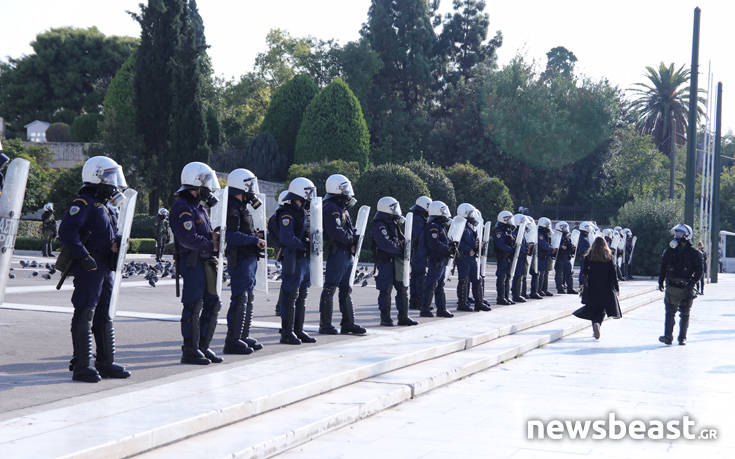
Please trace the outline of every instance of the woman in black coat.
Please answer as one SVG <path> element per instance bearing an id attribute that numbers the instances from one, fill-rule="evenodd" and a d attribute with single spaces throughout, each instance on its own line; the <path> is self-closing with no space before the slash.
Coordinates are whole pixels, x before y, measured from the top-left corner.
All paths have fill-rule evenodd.
<path id="1" fill-rule="evenodd" d="M 582 292 L 582 303 L 586 305 L 574 312 L 575 316 L 592 322 L 594 339 L 600 339 L 600 327 L 605 315 L 614 318 L 621 318 L 622 316 L 618 300 L 619 287 L 612 253 L 602 237 L 598 237 L 584 257 L 582 276 L 585 286 Z"/>

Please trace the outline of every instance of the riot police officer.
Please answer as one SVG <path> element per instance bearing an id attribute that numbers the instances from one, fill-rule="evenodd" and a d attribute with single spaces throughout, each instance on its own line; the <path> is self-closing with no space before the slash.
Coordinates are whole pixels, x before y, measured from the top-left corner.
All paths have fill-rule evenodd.
<path id="1" fill-rule="evenodd" d="M 157 215 L 155 240 L 156 242 L 156 262 L 161 262 L 164 252 L 165 245 L 170 242 L 170 231 L 169 214 L 168 210 L 164 208 L 160 208 Z"/>
<path id="2" fill-rule="evenodd" d="M 428 208 L 432 201 L 428 196 L 420 196 L 410 210 L 413 214 L 411 249 L 410 295 L 409 309 L 420 310 L 423 299 L 424 285 L 426 276 L 427 262 L 427 258 L 425 248 L 419 242 L 428 218 Z"/>
<path id="3" fill-rule="evenodd" d="M 42 250 L 42 257 L 53 257 L 52 247 L 52 243 L 57 234 L 57 228 L 54 213 L 53 203 L 48 202 L 44 206 L 44 211 L 41 218 L 42 220 L 42 233 L 44 240 Z"/>
<path id="4" fill-rule="evenodd" d="M 457 311 L 488 311 L 492 309 L 483 303 L 483 292 L 481 280 L 478 274 L 478 260 L 481 242 L 476 229 L 479 224 L 479 211 L 469 203 L 463 203 L 458 206 L 457 215 L 464 217 L 467 221 L 457 250 L 458 284 L 457 288 L 458 300 Z M 469 304 L 469 294 L 471 284 L 474 303 L 474 309 Z"/>
<path id="5" fill-rule="evenodd" d="M 619 281 L 625 280 L 622 273 L 621 269 L 623 254 L 623 250 L 618 247 L 613 250 L 615 268 L 617 277 Z M 622 226 L 616 226 L 614 229 L 614 233 L 618 235 L 623 241 L 625 243 L 626 234 L 625 236 Z"/>
<path id="6" fill-rule="evenodd" d="M 673 329 L 675 322 L 675 315 L 678 309 L 680 316 L 678 342 L 681 346 L 686 344 L 691 306 L 696 295 L 695 290 L 696 283 L 702 275 L 702 255 L 692 245 L 693 230 L 688 225 L 678 224 L 672 230 L 674 237 L 663 254 L 659 279 L 659 290 L 665 291 L 665 326 L 664 335 L 659 337 L 659 341 L 668 345 L 672 344 L 673 338 Z"/>
<path id="7" fill-rule="evenodd" d="M 515 238 L 512 233 L 515 227 L 513 223 L 513 215 L 510 211 L 504 210 L 498 214 L 493 239 L 497 262 L 496 276 L 497 304 L 502 305 L 510 305 L 515 303 L 509 299 L 510 291 L 510 270 L 515 247 Z"/>
<path id="8" fill-rule="evenodd" d="M 562 236 L 559 248 L 556 255 L 557 260 L 555 266 L 555 277 L 557 292 L 561 294 L 565 293 L 572 294 L 579 294 L 573 287 L 572 268 L 572 261 L 575 255 L 576 248 L 572 243 L 570 236 L 570 229 L 568 223 L 564 221 L 561 221 L 556 223 L 556 230 L 561 232 Z"/>
<path id="9" fill-rule="evenodd" d="M 297 177 L 290 182 L 284 204 L 276 213 L 278 224 L 278 238 L 281 249 L 282 265 L 281 302 L 280 301 L 282 323 L 280 344 L 299 345 L 303 343 L 315 343 L 316 340 L 303 331 L 305 316 L 305 302 L 310 285 L 309 250 L 309 241 L 307 229 L 307 216 L 306 211 L 311 201 L 316 195 L 316 188 L 311 180 L 303 177 Z"/>
<path id="10" fill-rule="evenodd" d="M 400 230 L 399 224 L 403 219 L 401 208 L 397 200 L 389 196 L 379 198 L 376 208 L 376 213 L 373 219 L 371 231 L 374 257 L 378 273 L 375 280 L 378 291 L 378 305 L 381 317 L 380 326 L 394 326 L 391 316 L 391 291 L 395 286 L 396 292 L 396 307 L 398 311 L 398 326 L 410 326 L 419 323 L 408 317 L 408 292 L 402 281 L 403 258 L 405 241 L 404 233 Z"/>
<path id="11" fill-rule="evenodd" d="M 540 258 L 538 244 L 539 239 L 538 234 L 538 229 L 533 218 L 527 215 L 526 217 L 527 221 L 527 226 L 531 232 L 536 227 L 536 242 L 532 242 L 528 243 L 528 251 L 531 258 L 531 265 L 529 268 L 529 272 L 531 276 L 531 294 L 526 298 L 537 299 L 543 299 L 543 295 L 538 293 L 540 276 L 539 263 Z M 524 277 L 524 281 L 522 284 L 522 290 L 523 296 L 526 296 L 526 281 Z M 534 267 L 533 258 L 536 254 L 536 263 Z"/>
<path id="12" fill-rule="evenodd" d="M 277 202 L 278 203 L 278 207 L 268 221 L 268 245 L 274 249 L 274 257 L 278 262 L 282 262 L 281 250 L 278 238 L 278 229 L 279 223 L 276 215 L 279 210 L 283 207 L 285 198 L 288 194 L 288 190 L 283 190 L 279 195 Z M 281 291 L 279 288 L 279 295 L 275 307 L 275 315 L 279 317 L 281 316 L 280 304 L 282 299 Z"/>
<path id="13" fill-rule="evenodd" d="M 177 192 L 178 197 L 171 210 L 171 227 L 174 235 L 177 265 L 177 271 L 183 278 L 181 330 L 183 341 L 181 363 L 203 365 L 222 362 L 221 358 L 214 353 L 209 347 L 214 334 L 221 305 L 216 289 L 217 264 L 216 255 L 219 250 L 219 233 L 213 231 L 205 205 L 211 208 L 218 201 L 212 192 L 220 188 L 216 175 L 208 165 L 200 162 L 190 162 L 181 171 L 181 185 Z"/>
<path id="14" fill-rule="evenodd" d="M 228 189 L 226 236 L 227 247 L 226 251 L 228 271 L 231 278 L 231 300 L 227 315 L 227 332 L 223 353 L 248 355 L 254 351 L 262 349 L 262 345 L 249 336 L 252 321 L 254 294 L 258 264 L 258 259 L 267 256 L 264 252 L 266 245 L 263 232 L 256 233 L 252 216 L 247 207 L 249 203 L 255 210 L 263 204 L 256 195 L 259 191 L 257 177 L 248 169 L 238 168 L 229 173 L 227 181 Z"/>
<path id="15" fill-rule="evenodd" d="M 423 301 L 420 314 L 421 317 L 433 317 L 434 315 L 430 308 L 433 297 L 435 300 L 437 309 L 436 316 L 450 318 L 455 316 L 446 309 L 446 296 L 444 291 L 446 267 L 450 257 L 457 248 L 449 241 L 447 234 L 450 222 L 451 214 L 447 205 L 441 201 L 433 201 L 430 205 L 428 211 L 429 218 L 422 235 L 422 242 L 427 253 L 428 265 Z"/>
<path id="16" fill-rule="evenodd" d="M 69 250 L 74 260 L 71 271 L 74 277 L 74 292 L 71 297 L 74 311 L 71 323 L 71 332 L 74 355 L 70 367 L 73 372 L 73 380 L 88 382 L 98 382 L 101 378 L 127 378 L 132 374 L 114 361 L 115 343 L 113 322 L 109 313 L 110 300 L 113 286 L 113 273 L 120 242 L 117 236 L 118 205 L 122 203 L 123 198 L 122 192 L 127 186 L 122 169 L 114 160 L 103 156 L 95 156 L 86 161 L 82 170 L 83 185 L 77 196 L 72 202 L 59 228 L 59 236 L 66 250 Z M 93 369 L 91 363 L 92 348 L 91 333 L 96 341 L 96 357 Z"/>
<path id="17" fill-rule="evenodd" d="M 626 280 L 632 280 L 633 278 L 631 268 L 631 257 L 633 249 L 633 234 L 630 228 L 624 228 L 623 232 L 626 236 L 625 257 L 623 264 L 623 275 Z"/>
<path id="18" fill-rule="evenodd" d="M 580 235 L 578 245 L 576 252 L 580 261 L 579 278 L 579 282 L 582 283 L 582 272 L 584 268 L 584 257 L 590 247 L 589 234 L 593 231 L 593 227 L 590 221 L 582 221 L 579 226 Z"/>
<path id="19" fill-rule="evenodd" d="M 538 294 L 541 296 L 554 296 L 548 289 L 548 279 L 549 267 L 553 254 L 553 248 L 551 244 L 551 220 L 546 217 L 541 217 L 538 222 L 538 263 L 539 271 Z"/>
<path id="20" fill-rule="evenodd" d="M 527 257 L 529 252 L 525 234 L 520 235 L 520 248 L 515 270 L 512 274 L 512 285 L 511 289 L 512 297 L 512 301 L 516 303 L 522 303 L 527 301 L 525 296 L 521 294 L 521 288 L 523 283 L 525 282 Z M 516 241 L 518 240 L 518 233 L 521 223 L 525 222 L 527 217 L 519 213 L 513 216 L 514 229 L 513 234 Z M 526 224 L 524 232 L 529 230 L 528 226 Z M 525 288 L 523 288 L 523 293 L 525 294 Z"/>
<path id="21" fill-rule="evenodd" d="M 327 260 L 325 280 L 320 300 L 320 317 L 319 334 L 337 334 L 337 330 L 332 324 L 333 298 L 335 291 L 339 288 L 338 301 L 342 317 L 340 330 L 340 334 L 353 334 L 362 335 L 366 333 L 366 329 L 355 323 L 354 312 L 351 296 L 352 289 L 349 280 L 354 260 L 354 255 L 359 238 L 355 231 L 347 209 L 355 205 L 356 201 L 350 180 L 342 174 L 333 174 L 328 177 L 325 184 L 326 192 L 322 209 L 325 250 Z"/>
<path id="22" fill-rule="evenodd" d="M 614 252 L 612 248 L 612 239 L 613 233 L 612 229 L 607 228 L 602 230 L 602 234 L 609 248 L 613 251 L 614 256 Z"/>

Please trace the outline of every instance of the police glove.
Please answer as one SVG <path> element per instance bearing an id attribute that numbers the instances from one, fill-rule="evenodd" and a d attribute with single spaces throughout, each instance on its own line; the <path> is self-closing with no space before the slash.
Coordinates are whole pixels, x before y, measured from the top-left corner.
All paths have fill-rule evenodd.
<path id="1" fill-rule="evenodd" d="M 664 285 L 663 281 L 659 281 L 658 289 L 663 292 L 664 290 Z"/>
<path id="2" fill-rule="evenodd" d="M 85 271 L 92 271 L 97 269 L 97 265 L 95 260 L 94 259 L 91 255 L 87 255 L 87 256 L 81 259 L 80 263 L 82 267 Z"/>

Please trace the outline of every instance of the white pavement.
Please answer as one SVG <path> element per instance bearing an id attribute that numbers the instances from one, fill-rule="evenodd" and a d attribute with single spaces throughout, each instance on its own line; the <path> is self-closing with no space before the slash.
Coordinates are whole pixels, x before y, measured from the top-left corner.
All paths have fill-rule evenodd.
<path id="1" fill-rule="evenodd" d="M 523 458 L 610 457 L 631 458 L 642 457 L 735 458 L 735 303 L 735 275 L 722 275 L 720 284 L 706 286 L 706 295 L 695 300 L 687 345 L 666 347 L 656 340 L 663 330 L 663 301 L 658 301 L 625 314 L 622 320 L 604 322 L 600 341 L 593 340 L 589 328 L 531 352 L 522 357 L 484 371 L 317 438 L 280 456 L 286 458 L 473 458 L 502 457 Z M 527 419 L 560 420 L 608 419 L 609 412 L 615 412 L 617 419 L 668 420 L 689 416 L 697 422 L 694 432 L 710 427 L 717 429 L 719 440 L 527 440 Z"/>

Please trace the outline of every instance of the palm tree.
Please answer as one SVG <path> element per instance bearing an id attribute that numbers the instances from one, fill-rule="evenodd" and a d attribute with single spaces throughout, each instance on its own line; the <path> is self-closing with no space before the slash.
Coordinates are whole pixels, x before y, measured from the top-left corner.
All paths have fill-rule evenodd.
<path id="1" fill-rule="evenodd" d="M 637 83 L 631 91 L 635 93 L 635 97 L 630 106 L 635 117 L 638 130 L 643 133 L 652 135 L 659 150 L 670 158 L 670 173 L 669 198 L 674 199 L 675 165 L 675 145 L 683 145 L 686 141 L 686 135 L 688 123 L 689 87 L 690 71 L 683 66 L 675 71 L 673 62 L 667 67 L 662 61 L 656 69 L 646 66 L 648 83 Z M 703 114 L 702 108 L 698 105 L 698 116 Z M 703 102 L 700 97 L 698 102 Z"/>

